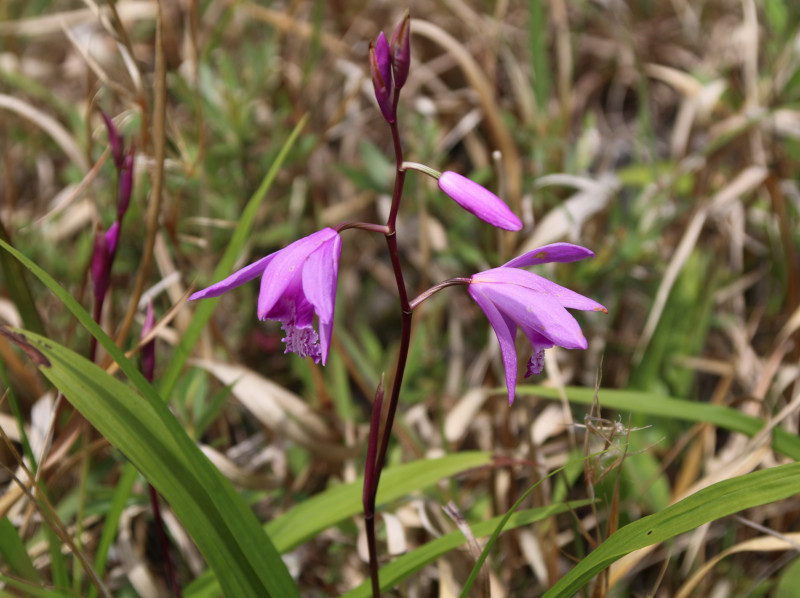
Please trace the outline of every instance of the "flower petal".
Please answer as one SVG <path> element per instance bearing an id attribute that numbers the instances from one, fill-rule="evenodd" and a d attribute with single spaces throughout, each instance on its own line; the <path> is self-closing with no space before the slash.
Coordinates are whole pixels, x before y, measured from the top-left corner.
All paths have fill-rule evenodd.
<path id="1" fill-rule="evenodd" d="M 524 329 L 531 329 L 556 344 L 570 349 L 587 347 L 587 342 L 575 318 L 571 316 L 556 298 L 518 284 L 498 281 L 498 270 L 506 270 L 517 275 L 532 274 L 521 270 L 499 268 L 472 277 L 471 287 L 477 285 L 481 287 L 483 293 L 507 316 L 511 318 Z M 499 273 L 507 276 L 508 271 Z"/>
<path id="2" fill-rule="evenodd" d="M 484 187 L 461 175 L 451 171 L 446 171 L 438 178 L 438 184 L 440 188 L 463 208 L 496 227 L 512 231 L 522 230 L 522 222 L 499 197 Z"/>
<path id="3" fill-rule="evenodd" d="M 302 272 L 303 294 L 314 307 L 319 319 L 322 364 L 326 364 L 330 343 L 335 307 L 339 260 L 341 252 L 341 238 L 337 235 L 321 246 L 309 256 Z"/>
<path id="4" fill-rule="evenodd" d="M 239 286 L 256 278 L 262 274 L 269 263 L 273 260 L 277 253 L 273 253 L 250 264 L 238 270 L 226 278 L 200 291 L 196 292 L 189 297 L 189 301 L 205 298 L 217 297 L 231 289 Z"/>
<path id="5" fill-rule="evenodd" d="M 515 345 L 516 325 L 513 320 L 506 316 L 498 309 L 490 298 L 485 295 L 483 285 L 470 284 L 468 292 L 475 302 L 480 306 L 490 323 L 499 341 L 505 372 L 509 401 L 509 405 L 513 404 L 517 378 L 517 357 Z"/>
<path id="6" fill-rule="evenodd" d="M 338 234 L 330 228 L 326 228 L 296 241 L 274 254 L 275 258 L 267 266 L 264 270 L 257 306 L 257 312 L 259 319 L 283 319 L 285 311 L 285 305 L 279 305 L 281 298 L 285 298 L 292 302 L 298 293 L 302 293 L 301 280 L 303 266 L 308 256 L 333 235 Z"/>
<path id="7" fill-rule="evenodd" d="M 501 267 L 481 273 L 484 280 L 490 279 L 495 281 L 524 287 L 533 291 L 555 298 L 563 307 L 585 311 L 597 311 L 607 313 L 606 308 L 595 301 L 549 280 L 534 273 L 513 268 Z"/>
<path id="8" fill-rule="evenodd" d="M 573 244 L 560 242 L 551 244 L 537 248 L 507 262 L 503 267 L 522 267 L 546 263 L 555 262 L 565 263 L 578 261 L 589 257 L 593 257 L 594 253 L 590 250 Z"/>

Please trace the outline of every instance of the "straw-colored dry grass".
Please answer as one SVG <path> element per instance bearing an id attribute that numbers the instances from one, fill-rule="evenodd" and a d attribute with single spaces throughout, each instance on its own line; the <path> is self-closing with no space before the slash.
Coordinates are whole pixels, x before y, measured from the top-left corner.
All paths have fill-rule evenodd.
<path id="1" fill-rule="evenodd" d="M 565 239 L 594 249 L 597 258 L 544 271 L 560 283 L 604 303 L 610 315 L 579 315 L 590 349 L 550 352 L 542 385 L 599 387 L 600 407 L 605 389 L 630 388 L 732 407 L 797 432 L 800 367 L 800 163 L 800 10 L 790 1 L 735 0 L 652 2 L 478 2 L 412 2 L 412 72 L 403 94 L 400 117 L 407 158 L 467 174 L 500 192 L 526 223 L 523 233 L 500 236 L 448 202 L 427 180 L 411 176 L 397 232 L 412 295 L 445 277 L 470 275 L 541 244 Z M 344 220 L 382 221 L 391 184 L 390 137 L 372 97 L 367 58 L 369 39 L 392 28 L 404 7 L 390 2 L 162 2 L 135 0 L 107 3 L 41 1 L 0 5 L 0 219 L 9 239 L 91 308 L 88 271 L 94 227 L 114 218 L 114 177 L 101 108 L 137 148 L 134 196 L 116 263 L 104 326 L 128 350 L 139 336 L 142 295 L 153 297 L 160 318 L 178 306 L 159 334 L 157 373 L 165 368 L 190 319 L 185 291 L 208 280 L 241 211 L 301 116 L 310 117 L 256 220 L 244 260 L 264 255 L 303 235 Z M 540 476 L 574 456 L 617 443 L 628 448 L 536 489 L 531 504 L 597 496 L 597 506 L 506 534 L 490 558 L 492 596 L 536 596 L 613 530 L 709 483 L 786 461 L 767 446 L 712 426 L 603 410 L 600 415 L 521 392 L 510 409 L 496 387 L 504 382 L 497 344 L 478 309 L 459 289 L 447 289 L 415 315 L 414 342 L 391 463 L 476 448 L 526 463 L 467 473 L 453 483 L 387 507 L 382 518 L 381 553 L 402 553 L 455 526 L 441 509 L 449 499 L 474 520 L 501 514 Z M 170 399 L 170 406 L 224 473 L 252 497 L 258 517 L 266 521 L 331 484 L 356 478 L 363 460 L 370 401 L 381 372 L 392 372 L 398 319 L 393 279 L 381 237 L 348 230 L 344 239 L 333 355 L 327 370 L 283 354 L 279 327 L 255 320 L 255 284 L 224 298 Z M 796 586 L 799 501 L 790 500 L 740 513 L 631 558 L 586 589 L 586 596 L 761 595 Z M 68 405 L 53 422 L 55 395 L 5 339 L 0 338 L 2 389 L 13 389 L 42 465 L 39 476 L 75 546 L 92 557 L 122 458 L 102 440 L 67 423 Z M 366 572 L 359 521 L 324 532 L 288 556 L 304 597 L 338 594 L 362 581 Z M 163 596 L 166 585 L 143 486 L 123 516 L 105 582 L 116 595 Z M 18 530 L 44 581 L 53 582 L 40 515 L 13 481 L 21 437 L 4 394 L 0 424 L 14 451 L 0 442 L 6 491 L 0 511 Z M 12 293 L 5 261 L 0 290 L 0 320 L 29 327 L 36 313 L 50 337 L 86 355 L 90 339 L 55 299 L 29 278 L 35 308 Z M 396 596 L 446 596 L 459 589 L 475 559 L 467 551 L 451 553 L 404 584 Z M 203 561 L 167 507 L 167 521 L 184 585 L 204 571 Z"/>

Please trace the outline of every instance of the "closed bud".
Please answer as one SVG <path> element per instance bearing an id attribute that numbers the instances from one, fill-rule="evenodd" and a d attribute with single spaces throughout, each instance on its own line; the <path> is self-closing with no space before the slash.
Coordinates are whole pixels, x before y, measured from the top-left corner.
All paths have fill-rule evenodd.
<path id="1" fill-rule="evenodd" d="M 123 162 L 123 139 L 110 117 L 101 110 L 101 114 L 107 129 L 112 156 L 116 167 L 118 171 L 122 168 Z"/>
<path id="2" fill-rule="evenodd" d="M 133 143 L 125 155 L 119 172 L 117 196 L 117 208 L 118 220 L 122 220 L 129 206 L 132 192 L 135 149 Z"/>
<path id="3" fill-rule="evenodd" d="M 393 104 L 394 88 L 392 70 L 392 63 L 389 45 L 384 34 L 381 32 L 376 41 L 370 48 L 370 67 L 376 99 L 384 117 L 389 123 L 393 123 L 395 119 Z"/>
<path id="4" fill-rule="evenodd" d="M 410 63 L 410 14 L 407 9 L 403 18 L 392 33 L 390 44 L 392 60 L 392 66 L 394 77 L 394 82 L 396 93 L 401 89 L 406 81 L 408 75 Z"/>
<path id="5" fill-rule="evenodd" d="M 104 299 L 109 284 L 110 272 L 110 255 L 108 249 L 108 240 L 106 235 L 98 225 L 95 235 L 93 251 L 91 262 L 91 276 L 94 295 L 97 303 L 102 303 Z"/>

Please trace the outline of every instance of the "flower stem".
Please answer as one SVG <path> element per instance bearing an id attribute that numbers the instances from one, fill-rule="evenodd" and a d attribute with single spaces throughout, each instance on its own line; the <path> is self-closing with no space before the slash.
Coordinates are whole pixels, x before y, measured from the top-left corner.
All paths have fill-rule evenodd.
<path id="1" fill-rule="evenodd" d="M 398 290 L 401 314 L 401 331 L 399 352 L 387 410 L 386 420 L 375 460 L 368 458 L 366 465 L 364 495 L 364 516 L 369 555 L 369 566 L 373 598 L 380 597 L 380 590 L 374 516 L 377 490 L 385 460 L 398 403 L 401 386 L 410 346 L 412 310 L 409 301 L 401 264 L 396 235 L 396 222 L 405 181 L 405 171 L 403 167 L 403 153 L 396 121 L 390 124 L 397 169 L 391 207 L 386 226 L 385 236 Z M 379 426 L 380 418 L 372 417 L 370 434 L 371 443 L 378 439 L 378 432 L 372 427 Z M 374 446 L 367 451 L 370 458 L 374 450 Z"/>

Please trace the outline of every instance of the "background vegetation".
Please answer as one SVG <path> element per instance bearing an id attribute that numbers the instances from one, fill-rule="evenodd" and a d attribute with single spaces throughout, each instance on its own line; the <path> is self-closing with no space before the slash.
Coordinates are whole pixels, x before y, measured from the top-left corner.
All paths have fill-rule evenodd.
<path id="1" fill-rule="evenodd" d="M 521 387 L 509 409 L 497 343 L 478 307 L 458 288 L 439 293 L 414 318 L 413 346 L 380 506 L 381 551 L 400 572 L 396 596 L 449 596 L 461 591 L 477 559 L 476 551 L 448 545 L 413 567 L 401 560 L 455 529 L 459 545 L 465 538 L 442 508 L 450 501 L 473 527 L 503 515 L 531 488 L 510 531 L 496 539 L 476 591 L 498 596 L 539 596 L 583 559 L 587 573 L 561 594 L 633 596 L 788 595 L 800 584 L 798 475 L 776 479 L 800 458 L 800 186 L 800 4 L 781 1 L 413 1 L 412 64 L 399 115 L 408 159 L 463 173 L 499 192 L 526 224 L 522 233 L 501 235 L 457 207 L 423 177 L 410 176 L 397 230 L 412 295 L 447 277 L 468 275 L 550 241 L 567 240 L 593 249 L 595 259 L 536 270 L 608 307 L 609 314 L 577 314 L 590 345 L 587 351 L 551 351 L 544 375 Z M 303 596 L 338 595 L 359 586 L 366 576 L 358 483 L 372 398 L 380 376 L 393 368 L 399 314 L 383 238 L 360 231 L 345 231 L 333 347 L 326 369 L 284 353 L 279 326 L 255 318 L 255 282 L 206 307 L 185 303 L 186 293 L 320 228 L 347 220 L 384 221 L 391 189 L 390 137 L 373 98 L 367 58 L 370 39 L 394 26 L 407 6 L 383 1 L 253 3 L 219 0 L 93 2 L 34 0 L 0 4 L 0 217 L 3 239 L 61 285 L 76 307 L 5 251 L 0 252 L 0 321 L 44 336 L 38 350 L 52 363 L 50 372 L 18 351 L 19 338 L 0 336 L 1 483 L 0 578 L 11 595 L 86 595 L 99 587 L 90 571 L 116 596 L 165 596 L 164 556 L 155 536 L 145 480 L 125 463 L 131 460 L 168 499 L 163 510 L 184 595 L 215 595 L 206 546 L 235 540 L 198 538 L 194 530 L 214 525 L 213 507 L 233 513 L 245 502 L 265 528 Z M 119 389 L 76 355 L 88 355 L 91 334 L 74 314 L 93 305 L 88 275 L 95 229 L 115 219 L 115 174 L 101 108 L 136 149 L 134 196 L 123 229 L 102 328 L 126 351 L 137 347 L 145 297 L 153 298 L 159 320 L 155 393 L 127 369 Z M 652 513 L 664 535 L 641 543 L 633 527 L 592 560 L 586 556 L 615 531 Z M 153 445 L 198 476 L 198 491 L 168 487 L 171 472 Z M 123 361 L 108 344 L 96 361 L 114 374 Z M 150 421 L 149 435 L 123 441 L 130 421 Z M 232 528 L 256 518 L 243 511 L 218 525 Z M 57 387 L 94 426 L 79 424 Z M 218 469 L 205 468 L 196 445 Z"/>

